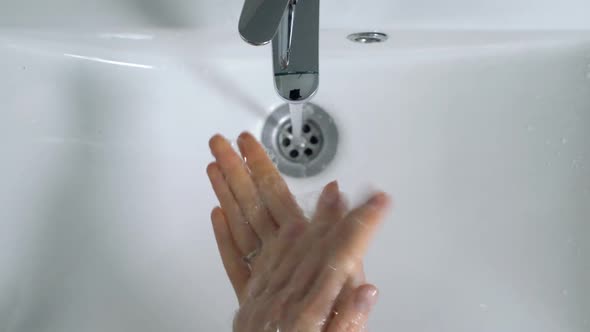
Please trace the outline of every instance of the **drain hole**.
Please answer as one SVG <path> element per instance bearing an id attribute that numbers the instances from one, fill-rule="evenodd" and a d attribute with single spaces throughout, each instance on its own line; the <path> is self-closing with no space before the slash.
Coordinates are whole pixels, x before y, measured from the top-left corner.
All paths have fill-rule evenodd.
<path id="1" fill-rule="evenodd" d="M 286 147 L 290 146 L 291 144 L 291 140 L 287 138 L 285 138 L 282 142 L 283 146 Z"/>
<path id="2" fill-rule="evenodd" d="M 287 128 L 287 132 L 290 134 L 292 134 L 292 126 L 290 126 Z"/>
<path id="3" fill-rule="evenodd" d="M 305 155 L 309 157 L 313 155 L 313 150 L 309 148 L 307 148 L 307 150 L 306 148 L 304 152 L 305 154 Z"/>
<path id="4" fill-rule="evenodd" d="M 299 152 L 296 150 L 292 150 L 290 153 L 291 158 L 295 159 L 299 157 Z"/>
<path id="5" fill-rule="evenodd" d="M 312 136 L 310 139 L 310 143 L 314 145 L 318 144 L 319 143 L 319 139 L 315 136 Z"/>
<path id="6" fill-rule="evenodd" d="M 306 123 L 303 127 L 303 129 L 302 129 L 304 133 L 309 133 L 311 131 L 311 127 L 307 124 Z"/>

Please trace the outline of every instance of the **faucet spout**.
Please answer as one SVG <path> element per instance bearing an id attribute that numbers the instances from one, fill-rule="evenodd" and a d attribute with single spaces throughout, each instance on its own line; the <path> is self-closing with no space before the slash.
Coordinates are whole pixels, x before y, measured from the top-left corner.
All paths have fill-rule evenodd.
<path id="1" fill-rule="evenodd" d="M 314 96 L 319 86 L 319 0 L 246 0 L 239 25 L 241 37 L 248 42 L 255 45 L 263 45 L 272 40 L 274 77 L 276 91 L 281 98 L 291 103 L 305 103 Z"/>

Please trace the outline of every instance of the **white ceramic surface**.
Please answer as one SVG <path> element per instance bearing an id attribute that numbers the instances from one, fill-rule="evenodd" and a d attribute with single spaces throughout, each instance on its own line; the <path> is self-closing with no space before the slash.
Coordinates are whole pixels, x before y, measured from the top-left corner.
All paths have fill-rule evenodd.
<path id="1" fill-rule="evenodd" d="M 322 32 L 321 87 L 314 101 L 332 113 L 342 133 L 341 149 L 334 164 L 320 176 L 305 180 L 288 180 L 307 206 L 326 181 L 337 179 L 355 202 L 374 185 L 393 194 L 397 206 L 373 245 L 366 263 L 369 279 L 381 288 L 381 299 L 370 325 L 373 331 L 534 332 L 588 332 L 590 326 L 590 32 L 448 32 L 404 31 L 382 28 L 392 36 L 384 45 L 355 45 L 345 39 L 349 30 L 335 29 Z M 164 31 L 151 29 L 56 33 L 3 29 L 0 33 L 0 326 L 1 332 L 140 332 L 229 331 L 236 304 L 218 258 L 208 216 L 215 200 L 203 171 L 210 160 L 206 140 L 217 131 L 234 138 L 244 128 L 257 133 L 265 116 L 280 103 L 272 87 L 269 49 L 248 47 L 233 30 Z"/>
<path id="2" fill-rule="evenodd" d="M 583 0 L 380 0 L 322 0 L 322 27 L 371 28 L 379 28 L 386 26 L 423 28 L 518 29 L 590 29 L 590 1 Z M 0 26 L 43 27 L 49 26 L 82 27 L 166 27 L 170 28 L 191 27 L 209 27 L 214 26 L 235 27 L 243 0 L 53 0 L 49 1 L 33 0 L 0 0 Z"/>

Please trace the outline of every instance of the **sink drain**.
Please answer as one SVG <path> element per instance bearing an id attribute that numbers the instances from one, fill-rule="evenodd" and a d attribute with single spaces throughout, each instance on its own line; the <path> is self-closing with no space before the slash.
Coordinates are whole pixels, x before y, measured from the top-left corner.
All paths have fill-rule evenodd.
<path id="1" fill-rule="evenodd" d="M 312 120 L 306 121 L 303 126 L 302 131 L 302 137 L 297 141 L 294 140 L 292 133 L 292 129 L 290 120 L 285 122 L 278 131 L 278 140 L 277 145 L 282 156 L 283 156 L 293 162 L 308 163 L 320 155 L 323 147 L 323 135 L 319 126 Z"/>
<path id="2" fill-rule="evenodd" d="M 263 128 L 262 137 L 262 143 L 270 153 L 278 168 L 283 174 L 298 178 L 314 176 L 320 173 L 326 168 L 336 155 L 338 143 L 338 131 L 333 120 L 328 113 L 315 104 L 308 103 L 303 107 L 304 119 L 301 138 L 296 141 L 292 134 L 293 130 L 290 117 L 289 106 L 285 104 L 280 106 L 268 117 Z"/>

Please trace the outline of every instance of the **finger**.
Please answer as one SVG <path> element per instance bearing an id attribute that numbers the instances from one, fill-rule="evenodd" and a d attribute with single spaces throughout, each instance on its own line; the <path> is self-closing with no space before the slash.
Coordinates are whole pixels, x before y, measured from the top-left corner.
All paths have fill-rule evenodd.
<path id="1" fill-rule="evenodd" d="M 360 262 L 356 270 L 347 280 L 342 290 L 338 296 L 335 303 L 334 307 L 335 311 L 339 312 L 343 311 L 350 296 L 353 296 L 355 290 L 362 285 L 366 283 L 366 278 L 364 270 L 363 264 L 364 263 Z"/>
<path id="2" fill-rule="evenodd" d="M 366 331 L 366 326 L 370 312 L 376 304 L 378 297 L 378 291 L 376 287 L 372 285 L 364 285 L 354 290 L 353 294 L 347 300 L 344 304 L 341 310 L 336 311 L 334 316 L 327 330 L 329 332 L 359 332 Z"/>
<path id="3" fill-rule="evenodd" d="M 305 220 L 303 214 L 284 180 L 268 156 L 265 150 L 250 133 L 242 133 L 237 141 L 241 152 L 251 172 L 251 176 L 257 187 L 261 197 L 270 213 L 279 225 L 291 222 L 298 222 Z"/>
<path id="4" fill-rule="evenodd" d="M 298 301 L 305 297 L 309 292 L 315 281 L 324 269 L 337 270 L 336 266 L 332 265 L 328 262 L 326 262 L 324 257 L 320 254 L 315 255 L 309 255 L 303 260 L 301 264 L 298 264 L 291 277 L 292 283 L 291 290 L 294 294 L 294 300 Z M 365 283 L 365 277 L 362 262 L 360 262 L 355 271 L 353 271 L 342 286 L 336 298 L 334 298 L 334 303 L 333 307 L 338 308 L 341 303 L 347 299 L 356 288 Z M 309 252 L 309 248 L 306 248 L 306 252 Z"/>
<path id="5" fill-rule="evenodd" d="M 240 303 L 243 292 L 247 284 L 250 274 L 247 265 L 243 262 L 241 253 L 234 243 L 232 235 L 223 212 L 220 208 L 215 208 L 211 215 L 212 222 L 216 240 L 220 254 L 224 267 Z"/>
<path id="6" fill-rule="evenodd" d="M 215 135 L 210 141 L 210 147 L 213 154 L 224 175 L 225 179 L 245 217 L 259 237 L 263 241 L 269 239 L 272 235 L 277 227 L 265 208 L 251 177 L 242 159 L 234 150 L 226 139 L 219 135 Z"/>
<path id="7" fill-rule="evenodd" d="M 282 289 L 291 280 L 296 280 L 293 277 L 297 270 L 300 270 L 300 264 L 305 261 L 306 255 L 310 248 L 302 245 L 296 245 L 287 252 L 285 252 L 282 259 L 273 260 L 272 266 L 273 272 L 272 280 L 270 280 L 268 288 L 270 292 L 276 292 Z M 298 240 L 299 243 L 309 243 L 310 232 L 306 232 L 301 239 Z"/>
<path id="8" fill-rule="evenodd" d="M 345 212 L 346 208 L 344 201 L 339 190 L 338 183 L 335 181 L 328 184 L 324 189 L 318 201 L 316 211 L 314 216 L 312 219 L 313 224 L 319 230 L 320 234 L 324 234 L 330 227 L 334 223 L 341 221 Z"/>
<path id="9" fill-rule="evenodd" d="M 212 163 L 207 168 L 207 173 L 215 193 L 220 202 L 221 206 L 225 215 L 235 243 L 243 256 L 247 255 L 257 249 L 260 241 L 258 237 L 244 217 L 241 210 L 234 197 L 217 163 Z"/>
<path id="10" fill-rule="evenodd" d="M 259 259 L 266 261 L 268 265 L 266 268 L 270 270 L 276 275 L 276 270 L 280 262 L 285 262 L 287 256 L 291 251 L 295 250 L 297 242 L 303 239 L 308 225 L 304 223 L 293 223 L 281 228 L 277 240 L 273 245 L 263 252 Z"/>
<path id="11" fill-rule="evenodd" d="M 320 275 L 325 267 L 323 258 L 321 254 L 312 254 L 305 257 L 300 264 L 297 264 L 296 267 L 289 276 L 289 290 L 292 294 L 292 300 L 298 302 L 305 298 L 311 288 L 315 284 L 314 282 Z M 306 252 L 310 252 L 310 248 L 306 248 Z M 330 266 L 326 267 L 330 269 Z M 335 301 L 336 298 L 332 299 Z"/>
<path id="12" fill-rule="evenodd" d="M 329 248 L 329 245 L 323 245 L 318 248 L 317 246 L 311 250 L 318 250 L 319 254 L 308 255 L 302 259 L 292 273 L 292 290 L 295 294 L 294 299 L 298 301 L 306 296 L 313 285 L 313 282 L 322 271 L 323 268 L 336 269 L 336 267 L 329 264 L 325 259 L 325 255 L 322 255 L 323 248 Z M 341 304 L 356 288 L 365 283 L 365 278 L 362 261 L 361 261 L 354 272 L 350 275 L 336 298 L 334 307 L 338 308 Z M 339 196 L 338 186 L 332 183 L 327 186 L 323 194 L 333 191 Z M 320 213 L 331 214 L 341 214 L 342 209 L 333 210 L 332 208 Z M 337 222 L 332 216 L 330 221 L 325 222 L 324 228 L 328 227 Z M 304 256 L 310 252 L 310 246 L 302 246 L 302 252 Z M 313 236 L 323 240 L 322 235 L 310 233 Z"/>
<path id="13" fill-rule="evenodd" d="M 320 235 L 324 235 L 330 228 L 333 224 L 341 221 L 346 210 L 346 204 L 339 189 L 337 181 L 334 181 L 326 186 L 319 198 L 315 214 L 312 220 Z M 334 307 L 336 311 L 342 311 L 347 299 L 352 295 L 356 288 L 357 288 L 366 282 L 362 261 L 356 270 L 348 279 L 337 299 Z"/>
<path id="14" fill-rule="evenodd" d="M 350 276 L 358 269 L 372 237 L 378 226 L 381 222 L 390 203 L 389 198 L 383 192 L 375 195 L 365 204 L 351 212 L 342 222 L 335 224 L 322 241 L 333 245 L 328 254 L 327 262 L 322 262 L 320 266 L 323 270 L 308 293 L 304 300 L 311 309 L 319 313 L 326 308 L 331 307 Z"/>
<path id="15" fill-rule="evenodd" d="M 381 222 L 390 204 L 390 198 L 384 193 L 377 193 L 364 204 L 354 210 L 345 217 L 343 221 L 333 226 L 327 236 L 326 241 L 333 244 L 331 252 L 337 263 L 341 265 L 351 259 L 360 262 L 365 254 L 370 241 Z"/>
<path id="16" fill-rule="evenodd" d="M 273 280 L 275 285 L 277 275 L 275 266 L 276 262 L 282 262 L 286 261 L 285 257 L 292 249 L 296 247 L 296 243 L 300 241 L 306 229 L 306 224 L 302 223 L 293 223 L 281 228 L 276 241 L 274 241 L 268 246 L 264 247 L 260 256 L 256 259 L 254 267 L 252 271 L 253 275 L 261 276 L 260 280 L 256 280 L 259 285 L 253 289 L 250 295 L 257 297 L 263 290 L 268 289 L 269 293 L 275 293 L 275 291 L 271 291 L 269 286 Z M 278 289 L 282 289 L 288 279 L 284 278 L 282 284 L 278 285 Z"/>

